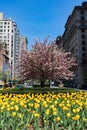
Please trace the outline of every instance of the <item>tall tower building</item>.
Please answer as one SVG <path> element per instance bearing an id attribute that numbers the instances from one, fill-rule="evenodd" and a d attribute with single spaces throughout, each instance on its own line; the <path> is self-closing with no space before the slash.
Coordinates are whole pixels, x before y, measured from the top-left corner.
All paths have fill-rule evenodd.
<path id="1" fill-rule="evenodd" d="M 87 83 L 87 77 L 85 77 L 85 73 L 87 73 L 87 2 L 83 2 L 81 6 L 75 6 L 70 16 L 69 16 L 65 25 L 65 29 L 62 39 L 63 37 L 63 47 L 66 51 L 70 51 L 72 54 L 72 56 L 76 57 L 77 62 L 78 66 L 77 64 L 76 75 L 76 77 L 75 77 L 79 88 L 82 84 Z"/>
<path id="2" fill-rule="evenodd" d="M 15 22 L 11 18 L 7 19 L 4 18 L 4 14 L 2 13 L 0 13 L 0 41 L 4 43 L 6 43 L 7 47 L 8 54 L 9 58 L 10 68 L 11 72 L 10 73 L 10 78 L 13 79 L 15 78 L 15 65 L 17 64 L 19 55 L 20 40 L 19 37 L 19 31 Z"/>

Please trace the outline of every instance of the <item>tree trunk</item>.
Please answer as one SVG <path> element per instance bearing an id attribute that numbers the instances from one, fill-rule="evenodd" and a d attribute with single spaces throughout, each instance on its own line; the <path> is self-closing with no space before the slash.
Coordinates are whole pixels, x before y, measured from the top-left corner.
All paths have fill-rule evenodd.
<path id="1" fill-rule="evenodd" d="M 44 88 L 45 82 L 45 80 L 41 80 L 41 87 Z"/>

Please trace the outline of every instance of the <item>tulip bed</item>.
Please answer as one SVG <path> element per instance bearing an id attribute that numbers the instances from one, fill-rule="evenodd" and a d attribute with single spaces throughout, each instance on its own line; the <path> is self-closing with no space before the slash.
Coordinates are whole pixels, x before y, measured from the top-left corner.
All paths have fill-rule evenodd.
<path id="1" fill-rule="evenodd" d="M 29 94 L 31 93 L 25 94 L 0 94 L 0 130 L 87 130 L 87 92 L 77 92 L 73 93 L 60 93 L 56 94 L 52 93 L 44 94 Z"/>

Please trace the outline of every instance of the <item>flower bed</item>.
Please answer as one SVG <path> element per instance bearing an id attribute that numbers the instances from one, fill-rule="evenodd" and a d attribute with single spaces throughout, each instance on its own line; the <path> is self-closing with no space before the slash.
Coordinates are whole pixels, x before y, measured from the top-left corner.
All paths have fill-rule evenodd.
<path id="1" fill-rule="evenodd" d="M 78 92 L 76 93 L 70 93 L 72 94 L 66 93 L 62 93 L 56 94 L 52 93 L 44 94 L 27 94 L 21 95 L 23 94 L 6 94 L 4 95 L 0 94 L 0 129 L 5 130 L 47 130 L 73 130 L 74 127 L 74 130 L 86 130 L 87 128 L 87 92 Z"/>

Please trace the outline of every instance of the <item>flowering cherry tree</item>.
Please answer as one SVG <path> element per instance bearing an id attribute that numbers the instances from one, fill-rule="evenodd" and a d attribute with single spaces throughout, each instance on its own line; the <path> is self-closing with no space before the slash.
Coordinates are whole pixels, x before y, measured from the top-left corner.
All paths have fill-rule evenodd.
<path id="1" fill-rule="evenodd" d="M 36 79 L 41 81 L 41 86 L 44 86 L 45 81 L 48 80 L 65 79 L 69 79 L 73 77 L 74 76 L 74 72 L 72 71 L 72 67 L 76 66 L 75 65 L 75 60 L 72 56 L 71 58 L 70 52 L 64 52 L 63 50 L 59 50 L 58 46 L 53 43 L 49 44 L 46 44 L 49 42 L 45 39 L 43 42 L 37 41 L 35 43 L 32 47 L 32 50 L 28 52 L 27 52 L 23 50 L 22 51 L 21 58 L 20 56 L 19 72 L 22 78 L 22 80 L 28 80 L 33 79 L 31 80 L 36 80 Z"/>

